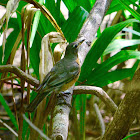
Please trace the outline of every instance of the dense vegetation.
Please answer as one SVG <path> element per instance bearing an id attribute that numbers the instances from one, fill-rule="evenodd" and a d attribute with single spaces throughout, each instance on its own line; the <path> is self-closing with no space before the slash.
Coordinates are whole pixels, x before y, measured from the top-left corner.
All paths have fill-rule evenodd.
<path id="1" fill-rule="evenodd" d="M 130 139 L 136 140 L 140 139 L 140 136 L 138 132 L 140 129 L 140 99 L 139 86 L 140 80 L 139 75 L 140 45 L 140 22 L 140 0 L 134 0 L 108 0 L 109 9 L 102 14 L 102 10 L 97 13 L 89 13 L 93 7 L 101 3 L 105 3 L 106 0 L 62 0 L 46 0 L 44 3 L 44 0 L 26 0 L 22 1 L 16 0 L 0 0 L 0 11 L 6 8 L 7 12 L 2 14 L 0 21 L 0 78 L 0 138 L 7 139 L 5 135 L 7 132 L 13 140 L 16 136 L 20 139 L 38 139 L 38 134 L 45 139 L 54 135 L 55 122 L 53 112 L 56 108 L 51 106 L 56 102 L 52 96 L 43 102 L 41 107 L 36 112 L 30 113 L 25 112 L 24 110 L 27 105 L 36 95 L 35 89 L 36 89 L 46 73 L 50 70 L 55 62 L 59 60 L 66 47 L 67 42 L 71 43 L 77 39 L 80 31 L 85 24 L 86 19 L 91 20 L 90 18 L 86 18 L 92 14 L 96 14 L 102 17 L 105 14 L 103 21 L 99 28 L 95 26 L 95 29 L 91 28 L 90 30 L 97 31 L 94 38 L 91 36 L 93 42 L 89 42 L 90 49 L 86 57 L 82 63 L 80 76 L 78 80 L 75 84 L 74 93 L 71 106 L 66 108 L 71 109 L 67 123 L 69 122 L 68 133 L 68 139 L 100 139 L 100 138 L 109 140 Z M 35 126 L 31 126 L 32 121 L 38 128 L 43 130 L 36 133 Z M 46 108 L 46 103 L 51 104 L 47 109 L 47 111 L 42 110 L 42 107 Z M 48 137 L 44 136 L 42 133 L 43 131 Z M 107 6 L 100 8 L 107 9 Z M 67 120 L 62 118 L 62 122 Z M 83 36 L 87 37 L 83 32 Z M 12 137 L 10 133 L 14 133 Z M 63 11 L 64 8 L 68 9 Z M 60 130 L 62 124 L 60 124 Z"/>

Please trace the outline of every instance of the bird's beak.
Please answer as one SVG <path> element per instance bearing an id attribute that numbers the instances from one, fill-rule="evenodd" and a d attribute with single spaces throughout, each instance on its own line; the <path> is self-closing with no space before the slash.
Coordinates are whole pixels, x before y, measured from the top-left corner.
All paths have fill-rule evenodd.
<path id="1" fill-rule="evenodd" d="M 77 40 L 77 45 L 78 43 L 77 47 L 78 47 L 86 40 L 84 39 L 80 39 L 82 40 Z"/>

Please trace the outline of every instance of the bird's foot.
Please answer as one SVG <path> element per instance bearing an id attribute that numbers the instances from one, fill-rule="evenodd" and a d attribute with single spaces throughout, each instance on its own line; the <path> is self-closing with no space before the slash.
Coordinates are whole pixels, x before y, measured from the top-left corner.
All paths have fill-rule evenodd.
<path id="1" fill-rule="evenodd" d="M 61 93 L 57 95 L 57 97 L 59 100 L 57 104 L 60 105 L 66 105 L 70 108 L 72 108 L 72 107 L 69 100 L 70 100 L 69 97 L 69 95 L 72 93 L 68 92 L 67 93 L 65 92 L 61 92 Z"/>

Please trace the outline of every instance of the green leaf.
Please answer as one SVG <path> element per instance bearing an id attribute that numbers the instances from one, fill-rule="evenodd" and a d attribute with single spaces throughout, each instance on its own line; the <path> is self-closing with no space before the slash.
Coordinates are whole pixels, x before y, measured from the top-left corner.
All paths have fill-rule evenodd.
<path id="1" fill-rule="evenodd" d="M 135 136 L 140 133 L 140 132 L 136 132 L 136 133 L 131 134 L 122 139 L 123 140 L 125 140 L 131 137 Z"/>
<path id="2" fill-rule="evenodd" d="M 68 9 L 70 13 L 72 13 L 74 9 L 78 6 L 82 6 L 85 10 L 89 12 L 90 11 L 93 4 L 94 3 L 90 0 L 79 0 L 81 1 L 77 0 L 63 0 L 64 3 Z"/>
<path id="3" fill-rule="evenodd" d="M 30 126 L 31 127 L 38 132 L 41 137 L 46 140 L 50 140 L 50 138 L 48 137 L 38 128 L 24 115 L 23 116 L 24 119 Z"/>
<path id="4" fill-rule="evenodd" d="M 62 30 L 68 42 L 73 42 L 77 37 L 78 33 L 79 33 L 82 26 L 85 20 L 88 15 L 88 12 L 86 11 L 81 7 L 76 7 L 72 13 L 71 14 L 67 21 L 66 21 L 62 27 Z"/>
<path id="5" fill-rule="evenodd" d="M 138 22 L 138 21 L 134 19 L 130 19 L 130 20 L 125 21 L 110 27 L 106 28 L 101 35 L 96 41 L 93 45 L 86 57 L 81 69 L 81 73 L 79 79 L 79 81 L 84 81 L 89 77 L 90 73 L 92 73 L 93 68 L 97 67 L 96 66 L 97 60 L 100 58 L 104 51 L 115 36 L 118 33 L 126 26 L 127 26 L 133 22 Z"/>
<path id="6" fill-rule="evenodd" d="M 0 65 L 2 65 L 2 58 L 3 52 L 2 47 L 0 47 Z"/>
<path id="7" fill-rule="evenodd" d="M 33 43 L 33 44 L 30 51 L 30 56 L 31 64 L 38 78 L 39 78 L 39 67 L 40 59 L 39 55 L 41 46 L 41 39 L 48 33 L 54 31 L 56 31 L 53 26 L 44 15 L 41 14 L 37 29 L 38 33 L 37 32 L 34 38 Z M 47 1 L 45 4 L 46 7 L 54 17 L 58 21 L 61 23 L 61 20 L 65 21 L 61 18 L 60 17 L 60 9 L 59 4 L 60 0 L 59 2 L 58 0 L 56 5 L 54 0 L 50 0 L 52 1 Z M 56 8 L 51 8 L 54 7 Z"/>
<path id="8" fill-rule="evenodd" d="M 140 32 L 138 32 L 138 31 L 127 28 L 124 28 L 123 31 L 129 32 L 139 37 L 140 36 Z M 139 24 L 137 25 L 138 29 L 137 27 L 138 30 L 140 27 L 139 28 L 140 24 L 140 23 L 133 23 L 135 24 Z M 135 26 L 134 25 L 134 27 L 135 27 Z"/>
<path id="9" fill-rule="evenodd" d="M 112 13 L 116 11 L 118 11 L 124 9 L 117 1 L 118 0 L 113 0 L 111 3 L 111 4 L 106 14 L 107 15 Z"/>
<path id="10" fill-rule="evenodd" d="M 38 10 L 35 14 L 33 23 L 31 35 L 30 42 L 31 42 L 30 44 L 32 47 L 33 40 L 34 40 L 37 29 L 39 22 L 41 14 L 40 10 L 39 12 Z M 44 0 L 39 0 L 39 3 L 42 4 L 43 4 Z"/>
<path id="11" fill-rule="evenodd" d="M 17 22 L 20 29 L 22 28 L 21 14 L 21 11 L 23 7 L 27 4 L 27 2 L 21 1 L 20 0 L 19 5 L 16 11 L 17 17 Z"/>
<path id="12" fill-rule="evenodd" d="M 6 41 L 5 52 L 4 53 L 5 55 L 3 64 L 7 64 L 6 63 L 10 55 L 12 49 L 14 45 L 15 41 L 17 38 L 20 31 L 19 26 L 17 20 L 18 19 L 12 18 L 9 20 L 9 25 L 8 26 L 9 28 L 13 28 L 13 30 L 8 37 Z"/>
<path id="13" fill-rule="evenodd" d="M 50 12 L 55 19 L 56 19 L 56 18 L 60 13 L 60 11 L 56 11 L 56 10 L 60 10 L 61 9 L 56 9 L 55 2 L 55 0 L 50 0 L 45 2 L 45 6 Z M 53 8 L 52 9 L 52 7 L 53 7 Z"/>
<path id="14" fill-rule="evenodd" d="M 117 51 L 123 48 L 135 45 L 140 44 L 140 39 L 135 40 L 133 39 L 134 40 L 122 39 L 117 39 L 115 40 L 109 44 L 105 51 L 104 51 L 103 55 L 106 55 L 112 52 Z"/>
<path id="15" fill-rule="evenodd" d="M 27 140 L 27 132 L 29 131 L 26 131 L 30 128 L 29 127 L 28 123 L 24 120 L 23 119 L 23 124 L 22 137 L 23 140 Z M 28 116 L 28 113 L 25 113 L 26 117 Z"/>
<path id="16" fill-rule="evenodd" d="M 30 50 L 30 61 L 35 73 L 39 79 L 39 65 L 40 59 L 39 55 L 41 44 L 41 39 L 39 35 L 37 33 L 35 36 L 35 40 L 34 38 L 33 44 Z"/>
<path id="17" fill-rule="evenodd" d="M 94 71 L 94 73 L 97 69 L 98 72 L 103 70 L 104 71 L 108 71 L 109 70 L 114 66 L 129 59 L 136 59 L 140 60 L 140 51 L 127 50 L 123 50 L 119 52 L 115 55 L 111 57 L 101 64 L 96 67 Z"/>
<path id="18" fill-rule="evenodd" d="M 81 140 L 85 140 L 85 123 L 86 117 L 85 119 L 86 115 L 86 103 L 87 97 L 86 99 L 86 94 L 84 95 L 80 95 L 80 106 L 81 104 L 80 111 L 80 136 Z"/>
<path id="19" fill-rule="evenodd" d="M 5 6 L 6 6 L 6 5 L 8 1 L 9 0 L 1 0 L 0 3 L 0 5 Z"/>
<path id="20" fill-rule="evenodd" d="M 130 7 L 129 6 L 124 0 L 118 0 L 119 3 L 132 14 L 136 19 L 140 21 L 140 14 L 136 11 L 134 10 Z"/>
<path id="21" fill-rule="evenodd" d="M 140 52 L 138 51 L 128 50 L 124 50 L 122 51 L 121 51 L 115 55 L 111 57 L 101 64 L 96 67 L 90 74 L 87 78 L 87 82 L 84 83 L 88 84 L 93 85 L 96 83 L 97 83 L 98 79 L 104 79 L 104 77 L 111 68 L 116 65 L 129 59 L 135 59 L 140 60 Z M 131 72 L 130 75 L 131 77 Z M 118 80 L 120 79 L 115 79 Z"/>
<path id="22" fill-rule="evenodd" d="M 123 10 L 126 8 L 124 7 L 122 7 L 124 6 L 117 1 L 119 0 L 113 0 L 110 6 L 108 11 L 107 11 L 106 15 L 110 14 L 116 11 Z M 128 1 L 125 0 L 125 2 L 128 6 L 129 5 L 136 2 L 138 0 L 126 0 Z"/>
<path id="23" fill-rule="evenodd" d="M 134 23 L 133 26 L 133 30 L 131 30 L 132 32 L 132 39 L 139 39 L 140 37 L 140 23 Z M 139 47 L 139 45 L 134 45 L 136 46 L 134 46 L 130 48 L 134 50 Z M 140 13 L 140 8 L 136 11 Z"/>
<path id="24" fill-rule="evenodd" d="M 105 74 L 100 74 L 98 78 L 99 79 L 94 80 L 94 85 L 101 87 L 105 86 L 116 81 L 117 81 L 127 78 L 127 77 L 131 77 L 132 76 L 134 72 L 132 68 L 127 68 L 129 69 L 118 69 L 114 71 L 103 73 Z M 93 83 L 92 84 L 93 86 Z"/>
<path id="25" fill-rule="evenodd" d="M 4 108 L 11 120 L 16 129 L 18 130 L 18 127 L 15 117 L 11 111 L 9 107 L 6 102 L 1 93 L 0 94 L 0 101 Z"/>

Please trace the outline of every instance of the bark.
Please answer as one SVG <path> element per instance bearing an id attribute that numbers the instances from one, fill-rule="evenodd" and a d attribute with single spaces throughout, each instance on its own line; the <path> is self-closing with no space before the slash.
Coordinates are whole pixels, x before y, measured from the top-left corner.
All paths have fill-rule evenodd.
<path id="1" fill-rule="evenodd" d="M 90 49 L 91 42 L 92 42 L 99 27 L 109 6 L 112 0 L 97 0 L 94 6 L 89 14 L 89 15 L 86 20 L 78 36 L 77 40 L 80 39 L 85 39 L 84 44 L 83 42 L 79 50 L 79 54 L 80 64 L 82 65 L 86 56 Z M 60 104 L 59 103 L 55 103 L 58 104 L 58 105 L 54 110 L 54 112 L 58 112 L 60 115 L 55 114 L 53 118 L 53 124 L 55 124 L 55 127 L 53 127 L 52 134 L 52 139 L 59 139 L 66 140 L 67 138 L 68 132 L 68 128 L 69 122 L 66 123 L 66 125 L 64 125 L 65 120 L 69 121 L 69 115 L 70 109 L 67 109 L 66 106 L 59 105 Z M 72 95 L 73 87 L 71 91 L 71 89 L 66 91 L 66 95 L 68 91 L 70 93 L 67 97 L 68 100 L 63 101 L 65 96 L 63 93 L 64 97 L 61 96 L 58 101 L 58 98 L 57 101 L 60 102 L 65 102 L 67 105 L 71 103 Z M 62 116 L 65 116 L 63 117 L 64 123 L 62 120 L 60 125 L 60 121 L 62 118 Z M 63 128 L 63 132 L 62 130 L 62 126 L 64 126 Z M 56 118 L 57 115 L 57 120 Z M 67 107 L 69 107 L 68 105 Z"/>
<path id="2" fill-rule="evenodd" d="M 140 105 L 140 87 L 139 89 L 140 81 L 140 76 L 139 78 L 140 72 L 140 68 L 135 74 L 132 80 L 125 87 L 127 91 L 127 93 L 124 98 L 120 104 L 118 109 L 115 114 L 113 118 L 113 119 L 112 123 L 111 121 L 107 128 L 104 135 L 101 139 L 104 140 L 119 140 L 126 136 L 135 118 L 139 111 Z"/>
<path id="3" fill-rule="evenodd" d="M 116 111 L 118 107 L 117 106 L 113 101 L 103 89 L 99 87 L 91 86 L 76 86 L 74 89 L 74 94 L 73 92 L 74 96 L 76 94 L 88 94 L 95 95 L 99 98 L 100 98 L 101 101 L 103 101 L 110 111 L 114 114 Z"/>
<path id="4" fill-rule="evenodd" d="M 39 81 L 38 80 L 34 78 L 30 75 L 26 73 L 17 67 L 9 64 L 10 65 L 1 65 L 0 68 L 0 73 L 6 72 L 10 72 L 15 74 L 16 75 L 20 78 L 24 80 L 28 83 L 32 85 L 37 87 L 39 85 Z"/>

